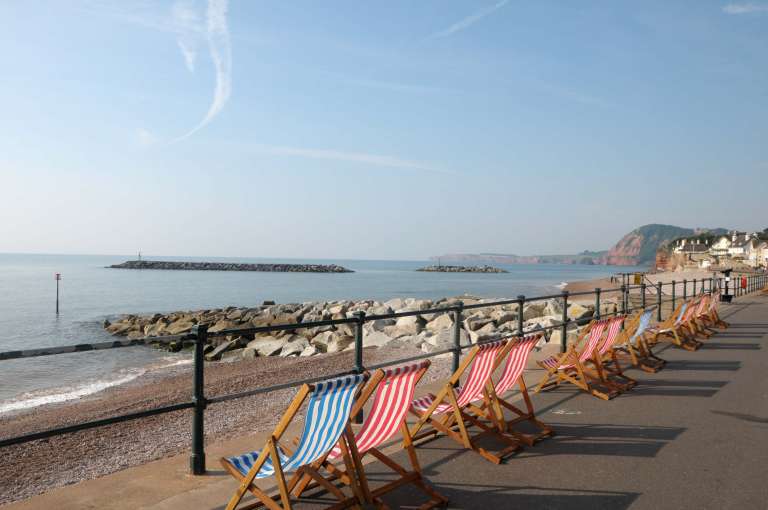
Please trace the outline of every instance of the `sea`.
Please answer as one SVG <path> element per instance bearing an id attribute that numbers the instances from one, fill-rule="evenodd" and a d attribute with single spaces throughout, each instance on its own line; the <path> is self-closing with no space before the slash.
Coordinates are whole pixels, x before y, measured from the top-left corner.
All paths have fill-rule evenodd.
<path id="1" fill-rule="evenodd" d="M 521 294 L 532 296 L 556 293 L 566 282 L 604 277 L 619 271 L 630 271 L 640 268 L 578 265 L 497 265 L 510 272 L 498 274 L 418 272 L 414 269 L 433 263 L 426 261 L 401 261 L 235 258 L 151 257 L 157 260 L 263 263 L 267 262 L 339 264 L 355 272 L 338 274 L 147 270 L 110 269 L 106 266 L 137 258 L 127 256 L 16 254 L 0 254 L 0 352 L 14 350 L 106 341 L 113 338 L 103 330 L 102 321 L 130 313 L 136 314 L 237 306 L 255 306 L 268 299 L 281 303 L 347 299 L 438 298 L 468 294 L 492 298 L 511 298 Z M 171 354 L 148 347 L 135 347 L 16 360 L 0 361 L 0 414 L 76 399 L 137 379 L 151 372 L 191 363 L 190 353 Z M 56 272 L 61 274 L 59 285 L 59 314 L 56 313 Z"/>

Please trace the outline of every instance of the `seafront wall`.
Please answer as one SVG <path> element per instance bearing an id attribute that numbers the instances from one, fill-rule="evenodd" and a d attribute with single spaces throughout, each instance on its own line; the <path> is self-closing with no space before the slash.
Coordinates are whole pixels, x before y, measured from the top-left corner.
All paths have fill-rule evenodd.
<path id="1" fill-rule="evenodd" d="M 239 263 L 207 262 L 150 261 L 144 260 L 135 260 L 109 266 L 109 268 L 124 269 L 169 270 L 198 270 L 221 271 L 248 271 L 271 272 L 301 272 L 324 273 L 350 273 L 354 271 L 335 264 L 261 264 Z"/>
<path id="2" fill-rule="evenodd" d="M 397 312 L 411 312 L 455 305 L 459 300 L 468 305 L 493 301 L 470 296 L 433 300 L 423 299 L 394 299 L 384 302 L 370 300 L 317 302 L 286 304 L 269 303 L 254 307 L 214 309 L 149 315 L 127 315 L 112 323 L 104 321 L 107 332 L 130 339 L 187 333 L 195 325 L 208 325 L 208 332 L 330 320 L 344 319 L 361 310 L 368 315 L 385 315 Z M 205 346 L 206 357 L 209 361 L 270 356 L 310 356 L 320 353 L 332 353 L 354 348 L 355 324 L 341 324 L 274 332 L 266 334 L 234 335 L 212 338 L 213 343 Z M 517 303 L 467 310 L 462 315 L 460 334 L 462 345 L 517 334 L 520 312 L 526 332 L 558 325 L 563 316 L 562 301 L 555 299 L 525 304 L 521 312 Z M 450 313 L 425 313 L 410 316 L 365 322 L 363 339 L 364 347 L 408 344 L 428 353 L 453 347 L 454 319 Z M 570 340 L 574 339 L 579 327 L 594 315 L 594 306 L 568 303 L 568 317 L 574 320 L 568 334 Z M 558 328 L 544 330 L 544 341 L 560 344 L 562 331 Z M 615 305 L 606 300 L 602 313 L 615 312 Z M 172 344 L 171 350 L 182 349 L 181 343 Z"/>

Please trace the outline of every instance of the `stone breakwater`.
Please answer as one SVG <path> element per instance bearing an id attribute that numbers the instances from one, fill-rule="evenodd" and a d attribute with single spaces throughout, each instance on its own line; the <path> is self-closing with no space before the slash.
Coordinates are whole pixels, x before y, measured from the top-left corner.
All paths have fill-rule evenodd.
<path id="1" fill-rule="evenodd" d="M 427 353 L 447 349 L 453 346 L 454 324 L 453 314 L 445 312 L 427 313 L 426 310 L 454 305 L 460 300 L 467 305 L 494 301 L 468 296 L 435 300 L 395 299 L 384 302 L 368 300 L 275 304 L 269 301 L 260 306 L 243 308 L 237 307 L 147 315 L 126 315 L 112 323 L 105 321 L 104 326 L 109 333 L 131 339 L 187 333 L 195 324 L 208 325 L 210 334 L 226 330 L 350 318 L 356 311 L 363 311 L 368 315 L 382 315 L 408 311 L 426 311 L 418 315 L 369 321 L 364 324 L 363 347 L 395 347 L 411 345 Z M 205 347 L 206 359 L 210 361 L 275 356 L 310 356 L 320 353 L 332 353 L 354 348 L 355 324 L 340 324 L 267 333 L 215 335 Z M 514 335 L 518 332 L 518 317 L 521 312 L 525 332 L 534 331 L 559 324 L 563 313 L 561 301 L 553 299 L 525 304 L 521 311 L 516 303 L 466 310 L 462 314 L 460 338 L 463 345 Z M 568 341 L 574 341 L 580 328 L 593 316 L 595 308 L 569 302 L 568 315 L 573 320 L 568 330 Z M 543 342 L 561 343 L 562 329 L 545 329 Z M 607 302 L 601 305 L 603 313 L 615 311 L 615 304 Z M 169 344 L 170 350 L 180 350 L 183 346 L 179 342 Z"/>
<path id="2" fill-rule="evenodd" d="M 479 266 L 466 266 L 444 265 L 432 265 L 417 269 L 417 271 L 428 272 L 456 272 L 479 273 L 509 273 L 506 270 L 487 265 Z"/>
<path id="3" fill-rule="evenodd" d="M 336 273 L 350 273 L 354 271 L 335 264 L 324 265 L 318 264 L 261 264 L 239 263 L 205 262 L 187 262 L 135 260 L 109 266 L 109 268 L 126 269 L 184 270 L 236 271 L 284 272 Z"/>

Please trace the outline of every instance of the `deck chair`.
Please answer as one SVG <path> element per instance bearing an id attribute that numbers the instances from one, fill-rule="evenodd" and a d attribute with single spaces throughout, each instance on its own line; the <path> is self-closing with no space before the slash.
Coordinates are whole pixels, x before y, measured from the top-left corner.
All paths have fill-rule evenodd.
<path id="1" fill-rule="evenodd" d="M 649 327 L 647 332 L 650 337 L 649 341 L 651 345 L 655 345 L 663 338 L 667 338 L 679 347 L 692 351 L 699 349 L 701 344 L 688 336 L 682 326 L 690 316 L 691 301 L 681 303 L 673 313 L 665 320 L 653 327 Z"/>
<path id="2" fill-rule="evenodd" d="M 715 331 L 709 329 L 703 320 L 706 315 L 709 308 L 710 296 L 704 294 L 700 296 L 695 304 L 694 310 L 691 317 L 683 326 L 693 338 L 701 336 L 708 338 L 715 334 Z"/>
<path id="3" fill-rule="evenodd" d="M 317 470 L 317 461 L 338 444 L 342 451 L 344 461 L 348 472 L 353 473 L 353 458 L 349 452 L 350 445 L 354 443 L 349 419 L 356 395 L 368 375 L 360 374 L 333 379 L 301 387 L 262 450 L 219 459 L 222 465 L 241 484 L 226 506 L 226 510 L 233 510 L 237 508 L 246 492 L 250 492 L 260 501 L 242 508 L 255 508 L 263 505 L 273 510 L 292 509 L 291 495 L 299 482 L 307 475 L 311 477 L 341 501 L 350 499 L 340 489 L 328 482 Z M 293 454 L 279 441 L 307 398 L 308 402 L 303 432 Z M 254 484 L 255 480 L 274 476 L 280 493 L 275 496 L 270 496 Z M 355 480 L 349 480 L 357 501 L 353 506 L 357 506 L 365 500 Z M 290 481 L 286 482 L 285 473 L 295 472 Z"/>
<path id="4" fill-rule="evenodd" d="M 713 328 L 726 329 L 729 325 L 719 317 L 717 310 L 720 300 L 720 291 L 718 290 L 710 295 L 710 303 L 706 316 L 701 319 L 708 327 Z"/>
<path id="5" fill-rule="evenodd" d="M 435 437 L 442 433 L 495 464 L 500 464 L 506 457 L 519 449 L 521 445 L 514 437 L 506 433 L 504 424 L 499 418 L 502 414 L 491 380 L 491 376 L 500 363 L 507 341 L 503 340 L 475 345 L 466 355 L 456 371 L 436 395 L 432 394 L 413 400 L 409 411 L 419 419 L 410 431 L 415 442 L 429 436 Z M 501 451 L 493 452 L 477 445 L 477 439 L 485 435 L 491 435 L 506 445 Z M 469 406 L 481 399 L 487 411 L 485 420 L 472 414 Z M 471 436 L 468 431 L 468 423 L 482 429 L 478 434 Z M 462 386 L 457 387 L 463 374 L 469 369 L 469 375 Z M 433 429 L 419 433 L 428 422 Z"/>
<path id="6" fill-rule="evenodd" d="M 588 366 L 584 372 L 607 387 L 620 392 L 626 391 L 637 385 L 637 381 L 624 373 L 616 353 L 617 346 L 627 332 L 621 331 L 627 316 L 619 315 L 609 320 L 604 340 L 598 345 L 593 358 L 586 360 L 594 366 L 594 373 Z"/>
<path id="7" fill-rule="evenodd" d="M 598 388 L 593 378 L 588 377 L 585 370 L 585 364 L 589 359 L 594 357 L 600 341 L 611 319 L 592 321 L 582 332 L 578 341 L 570 345 L 566 352 L 557 357 L 553 356 L 536 362 L 547 372 L 536 388 L 535 393 L 558 386 L 564 381 L 575 385 L 580 389 L 601 399 L 608 400 L 617 394 L 612 388 Z"/>
<path id="8" fill-rule="evenodd" d="M 651 322 L 653 314 L 657 308 L 653 307 L 649 309 L 641 312 L 634 318 L 628 321 L 628 325 L 625 331 L 625 342 L 619 345 L 614 349 L 614 353 L 619 359 L 623 358 L 628 359 L 630 364 L 635 367 L 647 372 L 655 373 L 662 369 L 666 364 L 666 360 L 660 358 L 653 353 L 652 348 L 646 340 L 645 336 Z"/>
<path id="9" fill-rule="evenodd" d="M 425 510 L 446 504 L 447 500 L 428 485 L 423 478 L 411 436 L 406 421 L 406 417 L 417 384 L 430 365 L 430 361 L 426 360 L 420 363 L 386 370 L 379 369 L 375 371 L 352 408 L 351 415 L 356 415 L 373 396 L 373 403 L 370 411 L 360 429 L 355 436 L 355 444 L 351 450 L 356 471 L 356 476 L 366 503 L 376 503 L 380 506 L 384 506 L 380 498 L 385 494 L 407 484 L 412 485 L 423 492 L 430 498 L 428 502 L 420 507 Z M 365 455 L 371 455 L 396 473 L 398 478 L 374 490 L 370 489 L 362 462 Z M 399 430 L 402 437 L 404 447 L 407 452 L 411 466 L 410 471 L 382 452 L 379 448 L 383 443 L 391 439 Z M 330 462 L 344 456 L 341 447 L 337 444 L 320 463 L 328 474 L 329 483 L 338 480 L 348 485 L 351 481 L 346 471 Z M 314 487 L 310 484 L 312 478 L 306 475 L 297 488 L 299 494 Z M 354 497 L 349 499 L 330 508 L 344 508 L 355 503 Z"/>
<path id="10" fill-rule="evenodd" d="M 524 379 L 523 373 L 532 350 L 541 339 L 544 334 L 540 333 L 508 341 L 507 354 L 501 354 L 507 358 L 498 380 L 494 386 L 494 390 L 500 405 L 515 414 L 514 418 L 510 420 L 500 416 L 508 433 L 512 434 L 517 440 L 529 446 L 533 446 L 535 442 L 555 434 L 551 427 L 537 419 Z M 513 389 L 517 385 L 525 405 L 524 411 L 502 397 Z M 539 430 L 538 434 L 525 434 L 515 430 L 514 426 L 522 422 L 528 422 Z M 482 402 L 474 407 L 469 408 L 478 417 L 486 416 L 489 411 Z"/>

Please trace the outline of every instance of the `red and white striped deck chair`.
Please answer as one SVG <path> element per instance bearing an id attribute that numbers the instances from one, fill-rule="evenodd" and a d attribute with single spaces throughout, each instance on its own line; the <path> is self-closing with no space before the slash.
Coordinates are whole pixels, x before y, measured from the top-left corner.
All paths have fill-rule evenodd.
<path id="1" fill-rule="evenodd" d="M 619 315 L 609 320 L 604 340 L 599 345 L 595 356 L 588 361 L 594 365 L 598 381 L 606 386 L 609 390 L 626 391 L 637 385 L 637 381 L 627 376 L 622 369 L 616 352 L 620 342 L 624 344 L 624 339 L 630 332 L 621 330 L 627 316 Z M 588 376 L 594 377 L 595 373 L 587 368 L 586 372 Z M 609 395 L 617 396 L 610 391 Z"/>
<path id="2" fill-rule="evenodd" d="M 554 431 L 546 424 L 537 419 L 533 405 L 531 401 L 523 375 L 527 362 L 533 349 L 544 335 L 540 333 L 520 338 L 510 339 L 505 363 L 500 376 L 494 387 L 499 404 L 516 415 L 512 420 L 501 417 L 506 426 L 506 430 L 517 439 L 530 447 L 538 440 L 554 435 Z M 503 397 L 517 385 L 525 406 L 525 412 Z M 539 429 L 539 433 L 534 435 L 522 433 L 514 429 L 514 425 L 526 421 Z M 482 403 L 478 408 L 474 409 L 476 416 L 485 416 L 487 411 Z"/>
<path id="3" fill-rule="evenodd" d="M 535 393 L 558 386 L 562 382 L 567 382 L 573 384 L 582 390 L 599 398 L 609 400 L 609 395 L 599 390 L 585 372 L 585 363 L 596 355 L 599 343 L 611 319 L 593 321 L 586 327 L 578 341 L 570 345 L 566 352 L 558 357 L 553 356 L 536 362 L 547 372 L 536 388 Z M 586 336 L 585 344 L 578 350 L 579 345 Z"/>
<path id="4" fill-rule="evenodd" d="M 689 322 L 685 326 L 693 337 L 700 336 L 707 338 L 711 337 L 714 333 L 708 329 L 704 321 L 709 309 L 710 299 L 711 299 L 709 295 L 704 294 L 699 297 L 698 305 L 695 306 L 695 310 Z"/>
<path id="5" fill-rule="evenodd" d="M 355 465 L 355 475 L 367 503 L 377 503 L 383 505 L 380 497 L 406 484 L 411 484 L 426 494 L 431 499 L 419 508 L 427 509 L 446 504 L 448 500 L 436 492 L 424 480 L 406 421 L 406 417 L 416 386 L 430 365 L 430 361 L 426 360 L 420 363 L 384 370 L 376 370 L 352 409 L 353 416 L 363 409 L 373 395 L 372 407 L 360 429 L 355 435 L 350 449 Z M 362 459 L 369 454 L 394 471 L 399 478 L 371 491 L 365 472 Z M 411 465 L 410 471 L 393 460 L 378 448 L 400 431 Z M 339 459 L 343 452 L 337 445 L 327 456 L 321 464 L 329 474 L 329 480 L 336 479 L 346 484 L 351 483 L 346 471 L 330 462 Z M 299 493 L 312 488 L 309 484 L 311 478 L 306 476 L 299 487 Z M 355 504 L 355 498 L 350 498 L 345 502 L 350 505 Z M 345 507 L 343 502 L 338 507 Z"/>
<path id="6" fill-rule="evenodd" d="M 413 400 L 409 411 L 419 419 L 410 431 L 415 441 L 442 433 L 481 455 L 485 459 L 497 464 L 501 463 L 505 457 L 520 448 L 520 443 L 505 432 L 505 424 L 499 418 L 502 414 L 492 383 L 491 376 L 502 360 L 507 341 L 502 340 L 489 343 L 475 345 L 467 354 L 456 371 L 436 395 L 432 394 Z M 477 439 L 484 434 L 490 434 L 508 446 L 498 452 L 492 452 L 477 445 Z M 474 416 L 468 408 L 477 400 L 482 400 L 484 408 L 490 410 L 486 415 L 487 420 Z M 467 422 L 480 428 L 482 432 L 471 437 L 468 431 Z M 457 387 L 463 374 L 469 367 L 470 371 L 462 386 Z M 433 429 L 419 433 L 428 422 Z"/>
<path id="7" fill-rule="evenodd" d="M 686 326 L 693 317 L 697 309 L 698 301 L 695 297 L 685 302 L 678 308 L 679 312 L 677 314 L 673 313 L 667 320 L 648 330 L 652 337 L 651 343 L 654 344 L 658 343 L 660 337 L 667 337 L 676 345 L 687 350 L 692 351 L 699 349 L 702 344 L 695 337 Z"/>
<path id="8" fill-rule="evenodd" d="M 703 319 L 705 324 L 712 328 L 726 329 L 729 326 L 727 322 L 723 321 L 720 317 L 717 310 L 720 300 L 721 291 L 717 289 L 714 293 L 710 294 L 710 305 L 705 318 Z"/>

